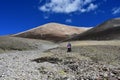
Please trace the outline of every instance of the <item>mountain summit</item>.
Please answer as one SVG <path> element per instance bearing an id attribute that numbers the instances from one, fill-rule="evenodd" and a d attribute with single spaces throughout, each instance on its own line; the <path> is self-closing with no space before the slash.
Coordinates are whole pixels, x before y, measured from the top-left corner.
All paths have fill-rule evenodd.
<path id="1" fill-rule="evenodd" d="M 50 23 L 40 26 L 37 27 L 23 32 L 16 34 L 14 36 L 27 38 L 40 39 L 53 41 L 57 42 L 55 41 L 60 41 L 68 38 L 73 36 L 74 35 L 80 34 L 81 33 L 89 29 L 90 28 L 77 27 L 69 26 L 61 24 L 55 23 Z"/>

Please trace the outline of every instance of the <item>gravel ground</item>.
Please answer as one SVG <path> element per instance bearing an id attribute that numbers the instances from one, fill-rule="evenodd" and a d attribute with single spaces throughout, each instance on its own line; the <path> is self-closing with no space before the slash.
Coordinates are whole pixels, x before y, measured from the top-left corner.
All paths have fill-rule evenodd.
<path id="1" fill-rule="evenodd" d="M 19 51 L 12 53 L 8 53 L 10 54 L 6 53 L 0 54 L 0 80 L 41 80 L 41 75 L 37 69 L 38 69 L 40 64 L 35 63 L 37 62 L 33 62 L 30 60 L 37 58 L 38 58 L 38 56 L 43 52 L 40 50 L 36 50 L 32 51 Z M 46 45 L 44 45 L 44 50 L 51 48 L 57 47 L 55 46 L 49 46 L 49 47 Z"/>
<path id="2" fill-rule="evenodd" d="M 71 53 L 67 53 L 65 47 L 57 47 L 57 45 L 53 44 L 47 45 L 49 44 L 43 44 L 39 46 L 39 44 L 35 44 L 38 46 L 38 50 L 24 51 L 17 51 L 0 54 L 0 80 L 99 80 L 120 80 L 120 63 L 119 65 L 120 58 L 119 54 L 120 50 L 120 46 L 115 44 L 112 45 L 110 44 L 111 42 L 106 43 L 101 42 L 98 44 L 100 42 L 95 41 L 97 45 L 94 45 L 93 47 L 92 42 L 88 42 L 91 44 L 89 46 L 85 46 L 86 44 L 81 45 L 81 42 L 76 45 L 73 45 Z M 116 61 L 116 64 L 114 65 L 104 63 L 106 60 L 106 56 L 108 61 L 111 60 Z M 118 43 L 119 45 L 119 42 L 113 41 L 113 43 Z M 100 45 L 102 43 L 104 44 Z"/>
<path id="3" fill-rule="evenodd" d="M 44 69 L 43 68 L 41 69 L 40 70 L 41 73 L 45 71 L 46 73 L 43 74 L 48 75 L 48 73 L 51 73 L 55 75 L 52 79 L 47 79 L 50 80 L 120 80 L 120 58 L 119 54 L 120 50 L 120 46 L 108 46 L 104 45 L 100 46 L 96 45 L 97 46 L 82 46 L 72 47 L 72 52 L 68 53 L 67 53 L 65 48 L 61 47 L 51 50 L 48 51 L 48 54 L 52 53 L 53 55 L 42 57 L 34 60 L 37 62 L 42 65 L 42 64 L 46 64 L 43 62 L 47 62 L 53 64 L 51 65 L 55 64 L 55 65 L 54 68 L 59 68 L 58 71 L 54 71 L 54 69 L 50 69 L 49 70 L 49 66 L 47 66 L 43 65 Z M 59 67 L 55 67 L 56 65 Z M 63 74 L 58 74 L 61 73 Z"/>

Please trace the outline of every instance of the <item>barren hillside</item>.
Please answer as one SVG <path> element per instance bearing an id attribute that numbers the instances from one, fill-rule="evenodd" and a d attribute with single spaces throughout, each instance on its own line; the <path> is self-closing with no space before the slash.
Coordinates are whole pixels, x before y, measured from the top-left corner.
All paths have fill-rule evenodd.
<path id="1" fill-rule="evenodd" d="M 78 35 L 78 36 L 73 37 L 71 40 L 115 40 L 113 39 L 118 40 L 120 40 L 120 18 L 114 18 L 116 19 L 112 19 L 105 22 L 99 25 L 98 26 L 91 29 L 83 33 Z"/>
<path id="2" fill-rule="evenodd" d="M 32 50 L 36 50 L 36 49 L 44 51 L 44 49 L 49 48 L 49 46 L 54 45 L 54 43 L 48 41 L 42 40 L 31 39 L 23 38 L 15 37 L 3 36 L 1 37 L 0 38 L 0 53 L 12 51 L 17 51 Z"/>
<path id="3" fill-rule="evenodd" d="M 40 39 L 47 40 L 56 41 L 60 41 L 70 37 L 74 35 L 80 34 L 81 33 L 87 30 L 88 30 L 88 28 L 76 27 L 69 26 L 55 23 L 48 23 L 50 24 L 46 24 L 30 30 L 16 34 L 13 36 L 28 38 Z"/>

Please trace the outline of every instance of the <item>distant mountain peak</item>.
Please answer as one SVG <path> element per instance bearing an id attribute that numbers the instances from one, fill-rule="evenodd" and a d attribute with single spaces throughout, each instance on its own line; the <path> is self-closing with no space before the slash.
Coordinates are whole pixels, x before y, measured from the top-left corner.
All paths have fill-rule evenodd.
<path id="1" fill-rule="evenodd" d="M 53 23 L 48 23 L 41 26 L 39 26 L 35 28 L 22 32 L 14 35 L 13 36 L 21 37 L 28 38 L 41 39 L 55 41 L 60 41 L 68 38 L 74 35 L 80 34 L 81 33 L 87 30 L 88 30 L 88 29 L 81 27 L 83 28 L 73 26 L 69 26 L 62 24 L 51 22 Z"/>

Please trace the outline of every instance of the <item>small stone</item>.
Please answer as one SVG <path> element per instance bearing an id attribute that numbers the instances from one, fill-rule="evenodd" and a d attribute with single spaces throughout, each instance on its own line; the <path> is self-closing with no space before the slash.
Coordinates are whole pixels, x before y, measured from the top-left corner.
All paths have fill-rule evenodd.
<path id="1" fill-rule="evenodd" d="M 115 75 L 113 73 L 109 73 L 111 74 L 109 75 L 113 77 Z"/>
<path id="2" fill-rule="evenodd" d="M 104 74 L 104 77 L 108 77 L 108 73 L 106 71 Z"/>
<path id="3" fill-rule="evenodd" d="M 120 76 L 116 77 L 119 79 L 117 80 L 120 80 Z"/>

